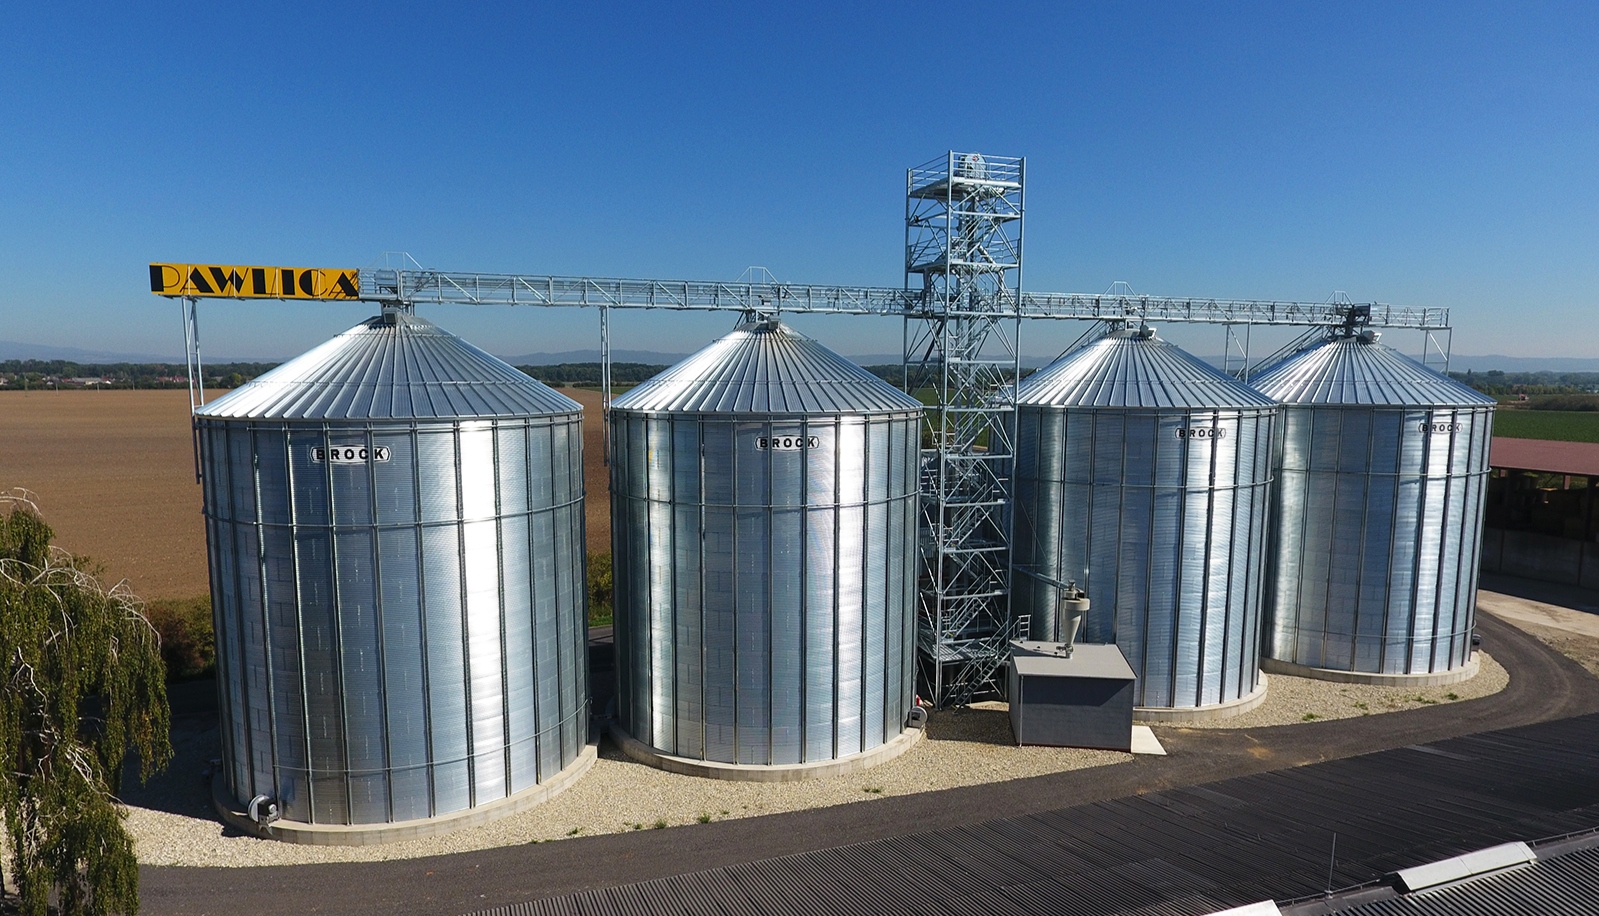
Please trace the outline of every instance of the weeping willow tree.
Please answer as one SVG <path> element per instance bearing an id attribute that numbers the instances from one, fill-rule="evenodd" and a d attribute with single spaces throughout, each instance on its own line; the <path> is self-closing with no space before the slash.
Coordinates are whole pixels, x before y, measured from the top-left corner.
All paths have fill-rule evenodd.
<path id="1" fill-rule="evenodd" d="M 158 637 L 141 612 L 140 602 L 123 586 L 105 591 L 83 561 L 51 546 L 53 533 L 23 492 L 0 493 L 0 675 L 0 810 L 4 817 L 4 862 L 0 862 L 0 878 L 17 889 L 23 914 L 43 916 L 53 901 L 62 914 L 136 913 L 138 906 L 138 870 L 132 841 L 123 824 L 127 813 L 115 797 L 126 754 L 137 751 L 142 779 L 164 766 L 170 757 L 168 706 Z"/>

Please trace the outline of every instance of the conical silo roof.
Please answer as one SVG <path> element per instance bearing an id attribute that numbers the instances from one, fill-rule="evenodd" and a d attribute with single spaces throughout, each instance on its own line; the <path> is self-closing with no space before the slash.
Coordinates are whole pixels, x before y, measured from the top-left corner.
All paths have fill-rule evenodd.
<path id="1" fill-rule="evenodd" d="M 921 403 L 814 340 L 773 319 L 747 323 L 613 401 L 612 409 L 677 413 L 834 414 L 922 411 Z"/>
<path id="2" fill-rule="evenodd" d="M 1390 347 L 1377 343 L 1374 336 L 1359 335 L 1330 339 L 1289 355 L 1257 373 L 1250 379 L 1252 387 L 1270 397 L 1287 404 L 1308 405 L 1411 406 L 1479 406 L 1496 404 L 1495 400 L 1430 369 Z"/>
<path id="3" fill-rule="evenodd" d="M 456 419 L 467 417 L 519 417 L 568 414 L 582 410 L 580 405 L 499 359 L 423 319 L 403 312 L 391 311 L 365 321 L 321 345 L 194 411 L 200 417 L 301 420 Z"/>
<path id="4" fill-rule="evenodd" d="M 1038 406 L 1171 409 L 1206 408 L 1259 408 L 1275 406 L 1274 402 L 1154 334 L 1150 328 L 1116 330 L 1097 341 L 1067 353 L 1023 381 L 1017 391 L 1017 404 Z"/>

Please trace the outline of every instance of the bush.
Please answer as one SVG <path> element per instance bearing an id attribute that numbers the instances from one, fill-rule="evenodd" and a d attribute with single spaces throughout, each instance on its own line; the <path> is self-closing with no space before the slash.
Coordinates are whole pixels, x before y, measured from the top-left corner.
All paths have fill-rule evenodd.
<path id="1" fill-rule="evenodd" d="M 215 659 L 215 637 L 210 601 L 207 596 L 187 599 L 165 599 L 148 602 L 144 613 L 160 637 L 162 658 L 166 666 L 168 682 L 173 682 L 208 676 L 214 673 Z"/>
<path id="2" fill-rule="evenodd" d="M 588 604 L 588 617 L 590 625 L 606 625 L 612 623 L 613 613 L 613 565 L 611 552 L 589 555 L 587 567 Z"/>

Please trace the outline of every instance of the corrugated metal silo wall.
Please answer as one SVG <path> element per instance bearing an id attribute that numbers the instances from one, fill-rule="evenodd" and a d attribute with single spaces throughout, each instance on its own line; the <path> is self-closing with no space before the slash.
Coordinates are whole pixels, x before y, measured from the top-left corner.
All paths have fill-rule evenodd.
<path id="1" fill-rule="evenodd" d="M 1276 410 L 1261 408 L 1207 410 L 1084 408 L 1025 405 L 1019 409 L 1014 534 L 1015 566 L 1085 586 L 1093 605 L 1078 638 L 1086 642 L 1116 642 L 1139 676 L 1136 705 L 1147 707 L 1196 707 L 1237 700 L 1256 689 L 1267 519 L 1272 474 L 1271 449 Z M 1055 612 L 1056 589 L 1019 572 L 1013 579 L 1014 613 L 1029 614 L 1032 639 L 1059 638 Z"/>
<path id="2" fill-rule="evenodd" d="M 370 824 L 430 817 L 481 805 L 544 782 L 576 758 L 587 741 L 587 677 L 580 415 L 525 420 L 352 424 L 199 418 L 215 620 L 222 731 L 229 787 L 241 801 L 262 793 L 280 799 L 285 817 L 300 822 Z M 388 460 L 347 463 L 314 460 L 313 449 L 326 446 L 386 447 Z"/>
<path id="3" fill-rule="evenodd" d="M 908 413 L 876 417 L 732 418 L 725 415 L 666 415 L 613 410 L 612 502 L 620 725 L 635 738 L 669 755 L 738 764 L 769 765 L 827 760 L 869 750 L 901 734 L 912 699 L 914 675 L 915 570 L 920 416 Z M 786 438 L 800 448 L 761 448 L 759 439 Z"/>
<path id="4" fill-rule="evenodd" d="M 1458 668 L 1467 662 L 1474 616 L 1492 417 L 1492 407 L 1447 407 L 1289 406 L 1285 410 L 1265 646 L 1269 657 L 1312 667 L 1377 674 L 1433 673 Z"/>

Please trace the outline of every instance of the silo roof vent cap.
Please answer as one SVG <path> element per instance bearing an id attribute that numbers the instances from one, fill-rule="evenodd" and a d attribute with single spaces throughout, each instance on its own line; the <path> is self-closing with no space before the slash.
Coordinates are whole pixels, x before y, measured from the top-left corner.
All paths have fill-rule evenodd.
<path id="1" fill-rule="evenodd" d="M 1149 325 L 1143 325 L 1136 327 L 1113 327 L 1106 336 L 1115 339 L 1150 340 L 1156 338 L 1157 328 Z"/>

